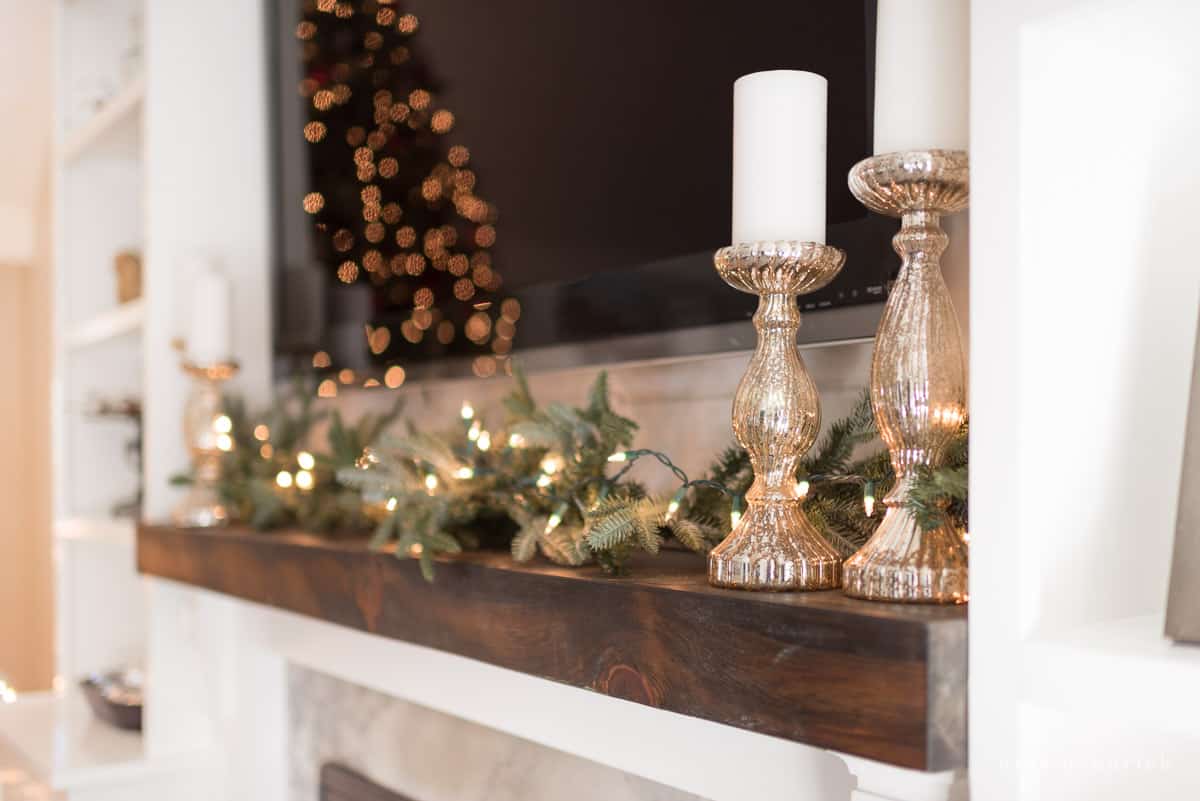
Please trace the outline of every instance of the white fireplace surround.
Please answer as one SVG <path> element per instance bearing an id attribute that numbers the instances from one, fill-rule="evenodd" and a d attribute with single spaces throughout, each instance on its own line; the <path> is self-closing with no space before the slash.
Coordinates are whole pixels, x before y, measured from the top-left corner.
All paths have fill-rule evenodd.
<path id="1" fill-rule="evenodd" d="M 147 578 L 150 606 L 148 671 L 154 677 L 147 700 L 146 749 L 150 762 L 192 757 L 207 765 L 202 784 L 192 776 L 182 783 L 188 798 L 287 799 L 290 770 L 288 694 L 290 668 L 303 668 L 589 760 L 712 801 L 744 801 L 749 798 L 846 799 L 857 801 L 942 801 L 965 798 L 965 787 L 950 773 L 928 773 L 893 767 L 642 706 L 430 649 L 372 635 L 156 578 Z M 454 801 L 450 796 L 419 801 Z"/>

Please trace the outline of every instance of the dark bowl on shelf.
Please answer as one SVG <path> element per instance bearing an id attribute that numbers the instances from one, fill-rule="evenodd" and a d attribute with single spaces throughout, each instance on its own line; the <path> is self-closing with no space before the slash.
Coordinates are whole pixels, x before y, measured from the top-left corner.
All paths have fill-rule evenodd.
<path id="1" fill-rule="evenodd" d="M 143 706 L 140 681 L 135 683 L 131 682 L 126 671 L 88 676 L 79 683 L 92 710 L 96 717 L 111 725 L 124 730 L 141 731 Z"/>

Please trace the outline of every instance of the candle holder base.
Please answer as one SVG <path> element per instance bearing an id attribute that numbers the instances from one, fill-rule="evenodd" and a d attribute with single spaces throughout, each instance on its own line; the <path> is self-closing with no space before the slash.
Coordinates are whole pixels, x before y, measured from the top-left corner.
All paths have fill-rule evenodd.
<path id="1" fill-rule="evenodd" d="M 715 586 L 742 589 L 773 591 L 835 589 L 842 584 L 842 559 L 803 514 L 800 500 L 776 500 L 751 503 L 735 530 L 710 553 L 708 565 L 709 583 Z"/>
<path id="2" fill-rule="evenodd" d="M 841 250 L 818 243 L 782 241 L 744 244 L 718 250 L 714 263 L 723 280 L 734 288 L 760 296 L 754 322 L 758 335 L 756 350 L 733 398 L 732 426 L 738 442 L 748 451 L 755 479 L 746 496 L 747 510 L 728 537 L 709 554 L 709 582 L 716 586 L 750 590 L 813 590 L 837 588 L 841 581 L 841 558 L 805 517 L 796 487 L 796 470 L 800 459 L 815 440 L 821 423 L 817 390 L 803 364 L 795 338 L 801 320 L 795 297 L 826 286 L 841 269 L 846 255 Z"/>
<path id="3" fill-rule="evenodd" d="M 869 600 L 910 603 L 955 604 L 968 602 L 968 550 L 961 534 L 946 520 L 934 529 L 922 529 L 904 502 L 908 486 L 898 486 L 884 502 L 887 507 L 885 516 L 867 544 L 844 563 L 843 590 L 846 595 Z"/>

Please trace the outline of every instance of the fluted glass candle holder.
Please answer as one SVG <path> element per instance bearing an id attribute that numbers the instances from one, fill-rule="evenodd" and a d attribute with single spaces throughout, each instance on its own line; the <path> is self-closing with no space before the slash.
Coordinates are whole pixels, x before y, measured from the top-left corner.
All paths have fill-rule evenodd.
<path id="1" fill-rule="evenodd" d="M 717 586 L 753 590 L 811 590 L 837 588 L 841 580 L 841 558 L 804 515 L 796 485 L 797 464 L 814 442 L 820 427 L 819 394 L 801 359 L 796 338 L 801 319 L 795 296 L 815 291 L 831 281 L 844 264 L 845 252 L 820 243 L 784 241 L 742 244 L 718 250 L 714 261 L 721 278 L 734 288 L 760 296 L 754 321 L 758 336 L 756 350 L 735 394 L 731 423 L 737 440 L 748 452 L 755 478 L 746 495 L 747 507 L 734 529 L 709 555 L 709 582 Z"/>
<path id="2" fill-rule="evenodd" d="M 962 603 L 968 599 L 968 550 L 963 538 L 943 513 L 940 525 L 923 530 L 905 504 L 917 468 L 937 468 L 966 418 L 966 368 L 957 317 L 940 269 L 940 258 L 949 241 L 940 224 L 941 216 L 966 209 L 969 196 L 968 158 L 966 152 L 933 150 L 880 155 L 861 161 L 849 172 L 850 191 L 870 210 L 901 218 L 901 229 L 892 242 L 903 261 L 885 307 L 876 337 L 870 391 L 877 427 L 888 449 L 896 477 L 894 488 L 884 501 L 887 512 L 871 538 L 844 565 L 844 592 L 851 596 L 875 600 L 922 603 Z"/>
<path id="3" fill-rule="evenodd" d="M 192 387 L 184 406 L 183 429 L 193 466 L 193 480 L 186 494 L 173 511 L 172 518 L 176 525 L 186 527 L 213 527 L 225 525 L 228 521 L 228 511 L 217 490 L 222 468 L 221 462 L 222 454 L 232 448 L 232 433 L 225 425 L 231 423 L 224 413 L 221 385 L 235 375 L 238 368 L 234 362 L 223 362 L 203 366 L 184 361 L 182 368 L 192 379 Z"/>

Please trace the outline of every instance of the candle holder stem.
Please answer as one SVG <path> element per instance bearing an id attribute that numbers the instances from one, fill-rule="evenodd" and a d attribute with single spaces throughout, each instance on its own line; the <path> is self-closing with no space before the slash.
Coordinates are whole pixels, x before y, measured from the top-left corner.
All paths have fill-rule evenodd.
<path id="1" fill-rule="evenodd" d="M 185 361 L 181 367 L 192 379 L 192 387 L 184 407 L 183 428 L 193 467 L 193 480 L 186 494 L 173 511 L 172 518 L 176 525 L 186 527 L 213 527 L 225 525 L 228 521 L 228 511 L 219 494 L 217 487 L 222 474 L 222 454 L 233 446 L 230 430 L 223 430 L 222 418 L 228 420 L 224 415 L 221 385 L 233 377 L 239 368 L 233 362 L 222 362 L 206 366 L 196 365 Z"/>
<path id="2" fill-rule="evenodd" d="M 875 156 L 857 164 L 850 173 L 850 190 L 871 210 L 901 218 L 901 229 L 892 242 L 903 260 L 879 325 L 872 364 L 870 392 L 878 430 L 889 451 L 896 479 L 894 487 L 885 500 L 886 514 L 871 538 L 844 565 L 844 590 L 847 595 L 876 600 L 924 603 L 962 603 L 968 599 L 968 564 L 966 543 L 943 513 L 938 525 L 922 527 L 907 507 L 908 496 L 917 470 L 938 468 L 966 419 L 966 370 L 957 317 L 940 269 L 940 258 L 949 241 L 940 224 L 940 216 L 965 209 L 968 202 L 968 155 L 959 151 L 920 151 Z"/>
<path id="3" fill-rule="evenodd" d="M 817 390 L 804 365 L 795 339 L 801 320 L 795 297 L 818 289 L 832 280 L 844 262 L 845 252 L 822 244 L 803 242 L 770 242 L 739 245 L 718 251 L 714 260 L 720 276 L 733 287 L 759 296 L 759 307 L 753 319 L 758 335 L 756 350 L 736 392 L 731 420 L 737 441 L 748 451 L 754 474 L 754 481 L 746 496 L 747 510 L 728 537 L 709 554 L 709 580 L 712 585 L 751 590 L 810 590 L 836 588 L 841 582 L 841 557 L 805 517 L 796 487 L 796 470 L 800 459 L 814 442 L 821 424 Z"/>

